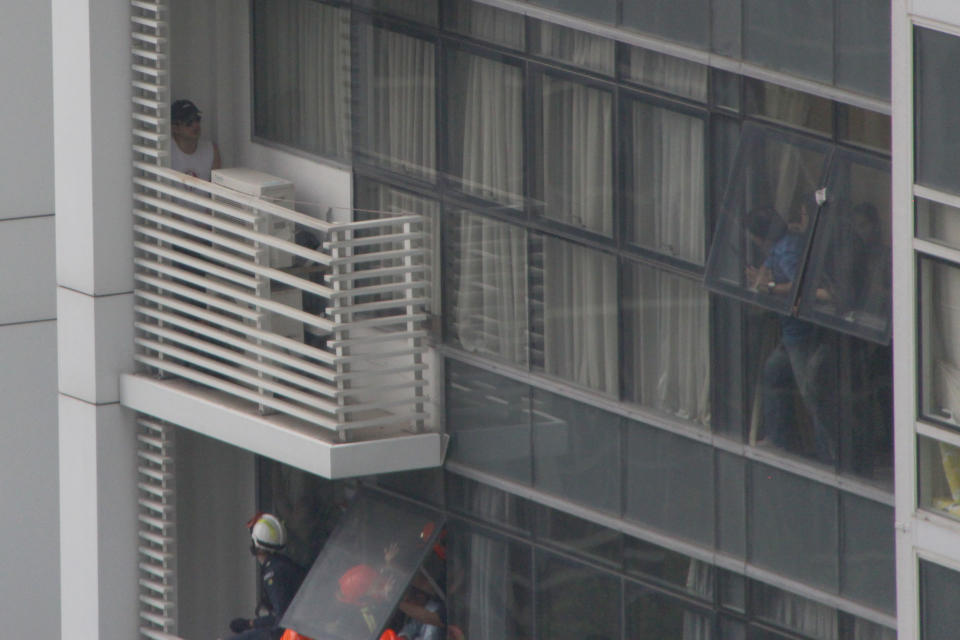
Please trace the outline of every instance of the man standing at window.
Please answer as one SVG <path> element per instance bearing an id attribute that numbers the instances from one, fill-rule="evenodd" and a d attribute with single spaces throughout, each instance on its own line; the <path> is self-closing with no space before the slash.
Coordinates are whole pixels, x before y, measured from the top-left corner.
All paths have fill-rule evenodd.
<path id="1" fill-rule="evenodd" d="M 201 138 L 201 112 L 191 100 L 182 99 L 174 102 L 171 107 L 171 131 L 174 142 L 171 146 L 171 167 L 180 172 L 209 181 L 211 177 L 211 171 L 222 167 L 218 146 L 209 139 Z"/>

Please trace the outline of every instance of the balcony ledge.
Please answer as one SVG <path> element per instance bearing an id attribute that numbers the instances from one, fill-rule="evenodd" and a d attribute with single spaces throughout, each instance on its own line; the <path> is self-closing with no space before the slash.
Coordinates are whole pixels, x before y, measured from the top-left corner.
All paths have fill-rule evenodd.
<path id="1" fill-rule="evenodd" d="M 384 435 L 378 438 L 376 433 L 366 433 L 362 441 L 340 442 L 335 433 L 317 427 L 297 418 L 282 414 L 260 415 L 255 404 L 218 391 L 202 387 L 182 379 L 161 379 L 147 374 L 125 374 L 121 380 L 121 403 L 131 409 L 329 479 L 336 479 L 442 466 L 448 438 L 445 434 L 428 432 Z"/>

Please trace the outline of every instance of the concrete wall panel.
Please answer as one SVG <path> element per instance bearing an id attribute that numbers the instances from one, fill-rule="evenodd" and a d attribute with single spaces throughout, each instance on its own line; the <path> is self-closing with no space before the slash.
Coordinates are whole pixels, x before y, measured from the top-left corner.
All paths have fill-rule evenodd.
<path id="1" fill-rule="evenodd" d="M 47 216 L 7 220 L 0 220 L 0 274 L 4 274 L 0 281 L 0 325 L 39 320 L 49 320 L 55 317 L 56 298 L 54 243 L 54 217 Z"/>

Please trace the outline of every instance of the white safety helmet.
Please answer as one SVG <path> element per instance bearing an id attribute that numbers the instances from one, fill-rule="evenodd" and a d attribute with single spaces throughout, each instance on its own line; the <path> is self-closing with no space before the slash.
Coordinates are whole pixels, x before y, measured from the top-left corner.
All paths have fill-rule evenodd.
<path id="1" fill-rule="evenodd" d="M 259 514 L 254 520 L 250 528 L 252 543 L 255 548 L 273 552 L 282 550 L 286 544 L 286 531 L 281 521 L 275 516 L 271 514 Z"/>

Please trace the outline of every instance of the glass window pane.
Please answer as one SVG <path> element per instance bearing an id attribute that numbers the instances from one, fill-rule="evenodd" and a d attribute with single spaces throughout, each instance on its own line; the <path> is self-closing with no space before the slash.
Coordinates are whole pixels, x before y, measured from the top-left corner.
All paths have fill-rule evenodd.
<path id="1" fill-rule="evenodd" d="M 791 0 L 787 2 L 772 2 L 768 0 L 744 0 L 744 18 L 743 47 L 745 59 L 778 71 L 791 72 L 829 84 L 833 84 L 834 0 Z"/>
<path id="2" fill-rule="evenodd" d="M 535 554 L 536 574 L 536 615 L 537 637 L 567 639 L 571 640 L 595 636 L 610 638 L 620 638 L 620 625 L 621 597 L 620 580 L 614 576 L 542 551 L 537 550 Z"/>
<path id="3" fill-rule="evenodd" d="M 536 235 L 535 255 L 531 256 L 532 283 L 534 348 L 539 350 L 533 363 L 537 369 L 572 382 L 612 395 L 617 394 L 619 357 L 617 342 L 618 307 L 616 259 L 610 255 L 552 237 Z"/>
<path id="4" fill-rule="evenodd" d="M 623 3 L 623 24 L 643 32 L 705 49 L 709 46 L 710 32 L 710 0 L 633 0 Z"/>
<path id="5" fill-rule="evenodd" d="M 955 167 L 955 151 L 960 144 L 960 66 L 956 63 L 960 56 L 960 38 L 924 28 L 915 28 L 915 112 L 916 132 L 915 136 L 916 174 L 916 183 L 960 194 L 960 176 Z"/>
<path id="6" fill-rule="evenodd" d="M 634 242 L 670 257 L 702 265 L 706 257 L 706 237 L 705 192 L 707 187 L 704 163 L 706 139 L 704 119 L 634 100 L 630 107 L 631 142 L 628 146 L 631 167 L 628 197 Z"/>
<path id="7" fill-rule="evenodd" d="M 887 0 L 842 0 L 837 3 L 837 18 L 838 32 L 835 40 L 836 52 L 836 85 L 842 87 L 889 100 L 890 90 L 890 4 Z"/>
<path id="8" fill-rule="evenodd" d="M 751 414 L 757 403 L 749 392 L 755 388 L 760 366 L 759 349 L 763 344 L 750 329 L 750 320 L 766 313 L 732 299 L 721 296 L 711 296 L 711 341 L 713 365 L 711 369 L 711 424 L 714 431 L 741 442 L 751 430 Z"/>
<path id="9" fill-rule="evenodd" d="M 746 464 L 743 458 L 717 449 L 717 499 L 718 503 L 717 548 L 740 557 L 746 557 Z"/>
<path id="10" fill-rule="evenodd" d="M 539 175 L 543 204 L 543 216 L 608 236 L 613 234 L 613 175 L 612 96 L 610 92 L 543 74 L 542 81 Z"/>
<path id="11" fill-rule="evenodd" d="M 843 549 L 841 559 L 841 594 L 856 601 L 866 603 L 880 610 L 895 614 L 896 595 L 894 533 L 894 513 L 892 507 L 844 493 L 841 497 Z"/>
<path id="12" fill-rule="evenodd" d="M 531 483 L 531 435 L 529 399 L 529 390 L 527 386 L 486 371 L 451 360 L 446 360 L 446 426 L 451 437 L 447 460 L 458 462 L 506 478 L 526 484 Z"/>
<path id="13" fill-rule="evenodd" d="M 717 106 L 737 111 L 741 108 L 741 76 L 737 74 L 717 69 L 712 69 L 713 100 Z M 726 179 L 725 173 L 722 179 Z"/>
<path id="14" fill-rule="evenodd" d="M 614 23 L 617 18 L 617 0 L 529 0 L 531 3 L 556 9 L 560 11 L 589 18 L 608 23 Z"/>
<path id="15" fill-rule="evenodd" d="M 518 207 L 523 203 L 523 172 L 522 145 L 516 142 L 523 139 L 522 120 L 523 81 L 520 67 L 455 50 L 449 50 L 446 57 L 448 148 L 447 152 L 449 173 L 464 192 L 474 196 Z"/>
<path id="16" fill-rule="evenodd" d="M 450 212 L 446 217 L 444 229 L 446 255 L 444 297 L 447 307 L 444 316 L 448 340 L 468 351 L 484 356 L 508 361 L 526 368 L 528 361 L 528 338 L 527 243 L 525 229 L 468 212 Z"/>
<path id="17" fill-rule="evenodd" d="M 532 532 L 534 504 L 517 496 L 456 474 L 446 473 L 447 504 L 450 509 L 461 512 L 495 525 L 499 528 L 516 532 L 522 535 Z"/>
<path id="18" fill-rule="evenodd" d="M 433 25 L 437 24 L 437 10 L 438 0 L 353 0 L 357 5 L 392 14 L 413 20 Z"/>
<path id="19" fill-rule="evenodd" d="M 444 6 L 444 17 L 446 29 L 522 51 L 525 47 L 525 24 L 523 15 L 495 8 L 469 0 L 448 0 Z"/>
<path id="20" fill-rule="evenodd" d="M 294 146 L 316 154 L 345 158 L 350 153 L 350 11 L 307 0 L 280 0 L 276 2 L 257 0 L 253 3 L 254 58 L 253 63 L 254 135 L 273 141 Z"/>
<path id="21" fill-rule="evenodd" d="M 756 125 L 746 125 L 743 130 L 737 156 L 725 197 L 707 265 L 706 283 L 713 289 L 749 302 L 788 314 L 793 306 L 806 248 L 819 211 L 814 192 L 823 184 L 826 164 L 831 150 L 827 145 Z"/>
<path id="22" fill-rule="evenodd" d="M 928 561 L 919 560 L 920 584 L 920 623 L 922 640 L 936 640 L 954 637 L 960 625 L 960 607 L 955 606 L 960 600 L 960 572 L 940 566 Z"/>
<path id="23" fill-rule="evenodd" d="M 626 395 L 629 400 L 702 425 L 710 425 L 710 387 L 709 312 L 708 297 L 699 282 L 640 265 L 627 265 L 624 274 L 624 344 L 630 345 L 625 354 Z"/>
<path id="24" fill-rule="evenodd" d="M 960 448 L 950 444 L 921 436 L 918 440 L 918 473 L 920 505 L 924 508 L 934 511 L 955 519 L 960 519 Z"/>
<path id="25" fill-rule="evenodd" d="M 627 446 L 626 517 L 712 548 L 714 544 L 714 475 L 713 448 L 701 443 L 632 421 L 628 426 Z"/>
<path id="26" fill-rule="evenodd" d="M 613 40 L 546 22 L 535 22 L 535 38 L 532 44 L 532 53 L 558 60 L 580 67 L 608 75 L 613 75 L 615 67 L 615 44 Z"/>
<path id="27" fill-rule="evenodd" d="M 724 570 L 719 570 L 718 576 L 719 590 L 719 602 L 721 606 L 738 612 L 745 613 L 747 606 L 747 580 L 743 575 Z"/>
<path id="28" fill-rule="evenodd" d="M 774 587 L 754 581 L 751 586 L 753 614 L 757 618 L 803 635 L 802 637 L 820 640 L 839 640 L 839 635 L 837 610 L 830 607 Z M 780 635 L 769 635 L 771 639 L 780 638 Z M 751 638 L 756 637 L 751 633 Z"/>
<path id="29" fill-rule="evenodd" d="M 960 208 L 917 197 L 915 201 L 916 213 L 916 233 L 919 238 L 939 243 L 960 250 Z"/>
<path id="30" fill-rule="evenodd" d="M 538 539 L 572 552 L 577 555 L 588 557 L 619 568 L 622 556 L 622 534 L 587 520 L 575 517 L 560 511 L 541 506 L 537 510 L 535 534 Z"/>
<path id="31" fill-rule="evenodd" d="M 709 640 L 713 639 L 713 616 L 702 610 L 693 608 L 679 600 L 640 585 L 627 581 L 625 590 L 626 606 L 626 636 L 633 640 L 659 640 L 671 638 L 688 638 L 700 640 Z"/>
<path id="32" fill-rule="evenodd" d="M 707 85 L 708 69 L 705 65 L 637 47 L 629 47 L 628 67 L 624 74 L 626 79 L 648 87 L 675 94 L 701 102 L 705 102 L 707 98 Z"/>
<path id="33" fill-rule="evenodd" d="M 741 55 L 742 15 L 742 0 L 712 0 L 712 50 L 717 53 L 739 59 Z"/>
<path id="34" fill-rule="evenodd" d="M 777 85 L 750 78 L 744 78 L 745 96 L 745 111 L 752 115 L 791 125 L 811 131 L 831 135 L 833 130 L 833 104 L 830 100 Z"/>
<path id="35" fill-rule="evenodd" d="M 890 211 L 890 163 L 841 151 L 834 156 L 828 181 L 825 204 L 818 222 L 801 295 L 799 316 L 836 329 L 883 343 L 889 342 L 892 286 Z"/>
<path id="36" fill-rule="evenodd" d="M 459 521 L 448 524 L 448 576 L 461 576 L 462 580 L 449 581 L 448 602 L 448 623 L 462 629 L 466 638 L 501 638 L 505 640 L 523 640 L 532 637 L 531 551 L 528 546 L 483 533 Z"/>
<path id="37" fill-rule="evenodd" d="M 433 180 L 436 165 L 435 138 L 435 71 L 434 66 L 435 46 L 432 42 L 370 25 L 362 25 L 356 45 L 359 71 L 359 104 L 364 105 L 359 120 L 360 148 L 356 151 L 365 159 L 394 171 Z"/>
<path id="38" fill-rule="evenodd" d="M 835 592 L 839 587 L 837 489 L 755 462 L 751 474 L 752 486 L 749 516 L 750 530 L 749 558 L 753 563 L 815 586 Z"/>
<path id="39" fill-rule="evenodd" d="M 376 636 L 382 630 L 414 575 L 431 549 L 444 524 L 443 513 L 415 504 L 372 493 L 361 493 L 352 503 L 320 553 L 282 619 L 281 624 L 313 637 L 334 638 L 341 640 L 364 640 Z M 425 536 L 428 529 L 434 532 Z"/>
<path id="40" fill-rule="evenodd" d="M 922 409 L 925 416 L 953 425 L 960 425 L 960 310 L 960 267 L 928 258 L 922 258 L 920 262 L 920 281 L 919 285 L 921 317 L 920 335 L 921 343 L 921 387 Z"/>
<path id="41" fill-rule="evenodd" d="M 682 590 L 693 596 L 705 601 L 712 602 L 714 593 L 714 567 L 707 563 L 636 538 L 626 536 L 624 540 L 623 556 L 625 563 L 625 569 L 628 573 Z"/>
<path id="42" fill-rule="evenodd" d="M 838 113 L 838 137 L 842 140 L 888 154 L 891 148 L 891 116 L 841 103 L 834 103 Z"/>
<path id="43" fill-rule="evenodd" d="M 615 415 L 558 395 L 535 389 L 533 395 L 533 428 L 534 486 L 547 492 L 590 507 L 619 514 L 620 508 L 621 463 L 620 459 L 621 419 Z"/>

